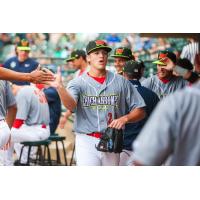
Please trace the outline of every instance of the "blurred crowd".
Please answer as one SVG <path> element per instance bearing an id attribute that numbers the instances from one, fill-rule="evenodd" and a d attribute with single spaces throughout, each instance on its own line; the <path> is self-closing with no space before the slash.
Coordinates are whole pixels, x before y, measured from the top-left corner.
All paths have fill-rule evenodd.
<path id="1" fill-rule="evenodd" d="M 134 53 L 134 58 L 143 60 L 146 63 L 148 71 L 146 71 L 145 76 L 148 76 L 153 74 L 155 70 L 153 65 L 149 62 L 156 58 L 158 50 L 162 50 L 166 49 L 171 50 L 176 53 L 174 54 L 180 55 L 183 47 L 188 43 L 186 38 L 159 38 L 141 37 L 140 34 L 130 33 L 65 33 L 0 33 L 0 64 L 10 57 L 14 56 L 15 52 L 14 50 L 15 46 L 20 40 L 24 38 L 28 40 L 31 46 L 31 52 L 30 56 L 36 59 L 43 65 L 50 65 L 54 69 L 58 65 L 62 65 L 65 73 L 70 73 L 70 69 L 73 73 L 73 70 L 71 66 L 65 64 L 64 59 L 66 59 L 74 49 L 81 49 L 85 50 L 85 46 L 90 40 L 99 39 L 107 41 L 108 45 L 114 49 L 120 46 L 127 47 L 131 49 Z M 109 58 L 108 64 L 112 66 L 113 59 Z"/>
<path id="2" fill-rule="evenodd" d="M 0 59 L 6 59 L 9 55 L 6 50 L 10 53 L 12 52 L 13 45 L 17 43 L 21 39 L 27 39 L 32 46 L 32 57 L 44 57 L 61 58 L 65 58 L 69 55 L 72 50 L 84 48 L 87 43 L 91 40 L 98 39 L 106 40 L 109 45 L 115 48 L 120 46 L 124 46 L 130 48 L 135 53 L 135 57 L 147 54 L 151 60 L 155 56 L 156 52 L 167 48 L 180 53 L 183 47 L 187 43 L 186 39 L 182 39 L 168 38 L 169 39 L 162 38 L 158 38 L 140 37 L 140 34 L 130 33 L 87 33 L 26 33 L 19 33 L 21 34 L 13 33 L 0 33 L 0 46 L 1 52 Z"/>

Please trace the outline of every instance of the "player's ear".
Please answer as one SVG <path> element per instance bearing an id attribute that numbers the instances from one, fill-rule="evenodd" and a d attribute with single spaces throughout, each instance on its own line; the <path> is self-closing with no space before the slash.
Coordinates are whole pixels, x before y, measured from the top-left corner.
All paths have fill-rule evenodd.
<path id="1" fill-rule="evenodd" d="M 87 55 L 86 59 L 89 64 L 90 61 L 90 55 Z"/>

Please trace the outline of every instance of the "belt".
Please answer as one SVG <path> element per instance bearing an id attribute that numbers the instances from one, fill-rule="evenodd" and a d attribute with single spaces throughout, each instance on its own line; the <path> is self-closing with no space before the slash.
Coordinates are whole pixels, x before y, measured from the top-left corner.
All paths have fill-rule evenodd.
<path id="1" fill-rule="evenodd" d="M 92 132 L 94 133 L 89 133 L 86 135 L 91 136 L 97 138 L 101 138 L 102 134 L 101 132 Z"/>
<path id="2" fill-rule="evenodd" d="M 46 124 L 42 124 L 42 128 L 46 128 Z"/>

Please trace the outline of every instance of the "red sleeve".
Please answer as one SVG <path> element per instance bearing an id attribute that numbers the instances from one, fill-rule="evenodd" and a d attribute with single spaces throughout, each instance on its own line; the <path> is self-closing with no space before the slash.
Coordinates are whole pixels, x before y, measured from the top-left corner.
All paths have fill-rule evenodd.
<path id="1" fill-rule="evenodd" d="M 24 120 L 19 119 L 15 119 L 15 120 L 12 127 L 19 129 L 22 125 L 24 122 Z"/>

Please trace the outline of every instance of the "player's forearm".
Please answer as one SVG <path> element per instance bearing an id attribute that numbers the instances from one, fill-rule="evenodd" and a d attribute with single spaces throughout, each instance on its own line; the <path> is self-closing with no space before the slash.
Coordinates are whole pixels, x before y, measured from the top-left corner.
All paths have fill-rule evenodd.
<path id="1" fill-rule="evenodd" d="M 72 115 L 72 112 L 69 110 L 67 110 L 64 114 L 64 116 L 66 119 L 70 118 L 68 117 Z"/>
<path id="2" fill-rule="evenodd" d="M 8 108 L 7 116 L 6 117 L 6 121 L 9 127 L 11 128 L 16 117 L 17 107 L 16 106 L 12 106 Z"/>
<path id="3" fill-rule="evenodd" d="M 132 165 L 137 166 L 144 166 L 142 163 L 136 160 L 134 160 L 133 162 L 132 160 Z"/>
<path id="4" fill-rule="evenodd" d="M 143 111 L 145 110 L 141 108 L 137 108 L 135 109 L 128 114 L 121 117 L 117 119 L 114 119 L 109 125 L 109 127 L 119 129 L 123 128 L 125 124 L 130 123 L 131 123 L 142 120 L 146 115 L 145 111 Z"/>
<path id="5" fill-rule="evenodd" d="M 144 109 L 142 108 L 136 108 L 133 110 L 128 114 L 124 116 L 126 119 L 126 123 L 133 123 L 137 121 L 139 121 L 145 118 L 146 117 L 146 113 Z"/>
<path id="6" fill-rule="evenodd" d="M 174 69 L 174 71 L 184 78 L 186 80 L 191 83 L 194 83 L 199 80 L 199 77 L 197 73 L 193 72 L 181 67 L 176 65 Z"/>
<path id="7" fill-rule="evenodd" d="M 199 79 L 199 77 L 197 73 L 193 72 L 188 72 L 186 76 L 184 77 L 183 78 L 188 81 L 188 82 L 193 83 L 197 82 Z"/>
<path id="8" fill-rule="evenodd" d="M 68 119 L 72 114 L 73 113 L 69 110 L 67 110 L 62 116 L 65 123 L 67 121 Z"/>
<path id="9" fill-rule="evenodd" d="M 75 108 L 77 104 L 75 100 L 73 98 L 65 88 L 63 85 L 59 85 L 61 86 L 57 87 L 57 90 L 61 100 L 64 106 L 71 111 L 73 111 Z"/>
<path id="10" fill-rule="evenodd" d="M 11 80 L 22 81 L 30 81 L 31 78 L 29 74 L 16 72 L 5 68 L 2 68 L 1 66 L 0 71 L 0 79 L 3 80 L 9 80 L 13 81 Z"/>

